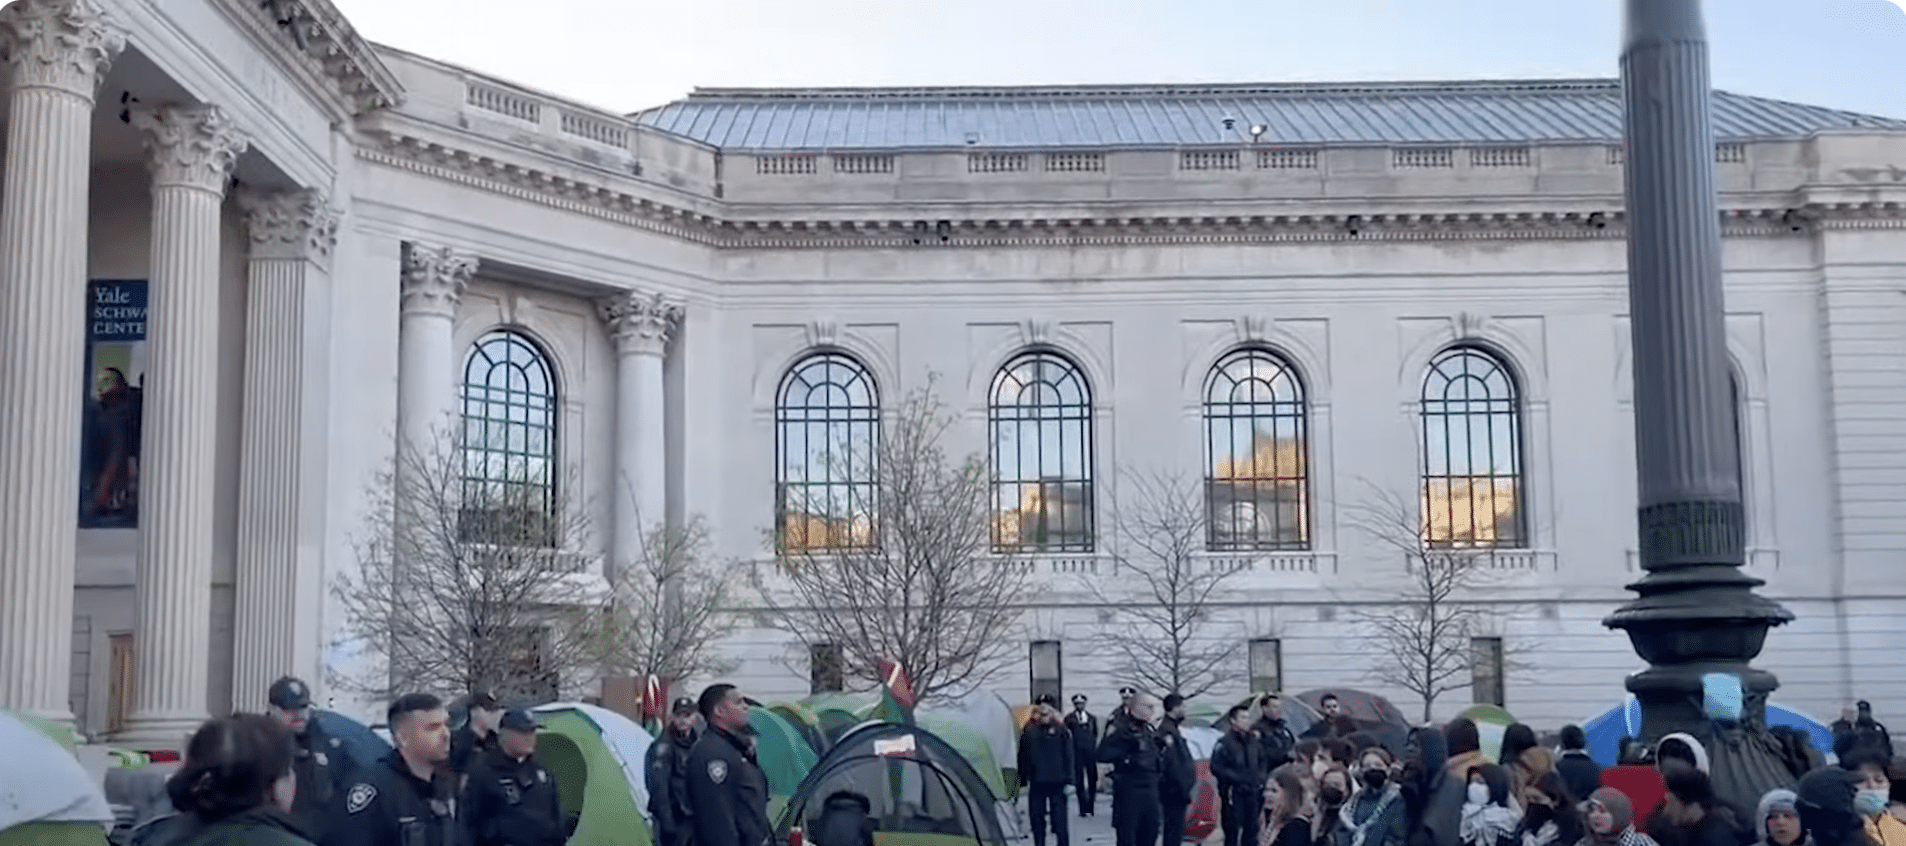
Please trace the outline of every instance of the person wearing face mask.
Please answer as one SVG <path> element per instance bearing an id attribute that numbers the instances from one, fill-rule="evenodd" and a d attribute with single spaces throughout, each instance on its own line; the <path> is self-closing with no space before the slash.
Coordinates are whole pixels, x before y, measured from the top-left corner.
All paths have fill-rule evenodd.
<path id="1" fill-rule="evenodd" d="M 1538 778 L 1535 783 L 1524 789 L 1523 798 L 1523 817 L 1516 833 L 1519 846 L 1568 846 L 1578 841 L 1584 835 L 1579 815 L 1561 776 L 1553 771 Z"/>
<path id="2" fill-rule="evenodd" d="M 1359 760 L 1358 780 L 1360 785 L 1340 817 L 1341 835 L 1335 839 L 1336 846 L 1404 846 L 1408 836 L 1406 803 L 1398 780 L 1393 778 L 1394 760 L 1386 749 L 1378 746 L 1365 750 Z"/>
<path id="3" fill-rule="evenodd" d="M 1890 760 L 1883 752 L 1859 752 L 1849 760 L 1842 762 L 1842 766 L 1857 776 L 1854 804 L 1856 812 L 1863 818 L 1865 832 L 1869 840 L 1878 846 L 1906 846 L 1906 825 L 1888 813 L 1891 795 L 1891 784 L 1887 769 Z"/>
<path id="4" fill-rule="evenodd" d="M 1508 806 L 1510 776 L 1503 767 L 1491 763 L 1470 768 L 1467 777 L 1467 784 L 1459 831 L 1460 842 L 1465 846 L 1516 846 L 1514 834 L 1520 822 L 1519 815 Z"/>
<path id="5" fill-rule="evenodd" d="M 313 846 L 290 814 L 296 795 L 292 734 L 281 725 L 264 715 L 242 714 L 208 721 L 189 739 L 182 767 L 167 780 L 167 791 L 179 814 L 158 820 L 138 832 L 132 846 Z"/>
<path id="6" fill-rule="evenodd" d="M 1313 822 L 1312 841 L 1315 846 L 1337 846 L 1344 831 L 1342 822 L 1346 805 L 1350 796 L 1352 780 L 1347 769 L 1332 762 L 1318 777 L 1317 811 Z"/>
<path id="7" fill-rule="evenodd" d="M 1827 766 L 1815 770 L 1802 777 L 1796 788 L 1798 810 L 1802 825 L 1812 846 L 1873 846 L 1873 842 L 1864 831 L 1864 821 L 1855 809 L 1856 786 L 1861 779 L 1857 774 L 1837 766 Z"/>
<path id="8" fill-rule="evenodd" d="M 1798 797 L 1792 790 L 1776 789 L 1765 794 L 1760 801 L 1757 817 L 1757 832 L 1761 846 L 1810 846 L 1806 833 L 1801 823 L 1797 807 Z"/>

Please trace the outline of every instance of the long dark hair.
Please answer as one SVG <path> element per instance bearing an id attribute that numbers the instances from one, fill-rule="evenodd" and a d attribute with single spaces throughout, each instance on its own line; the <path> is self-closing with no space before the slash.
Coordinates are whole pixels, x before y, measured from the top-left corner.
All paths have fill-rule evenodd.
<path id="1" fill-rule="evenodd" d="M 192 735 L 185 752 L 183 766 L 167 780 L 167 792 L 176 809 L 210 823 L 269 804 L 273 785 L 293 769 L 293 740 L 289 731 L 271 718 L 254 714 L 239 714 L 206 722 Z"/>

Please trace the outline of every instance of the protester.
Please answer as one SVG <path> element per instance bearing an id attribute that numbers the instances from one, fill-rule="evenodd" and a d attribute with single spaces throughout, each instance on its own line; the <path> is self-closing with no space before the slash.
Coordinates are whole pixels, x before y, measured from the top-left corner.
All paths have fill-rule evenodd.
<path id="1" fill-rule="evenodd" d="M 1587 797 L 1602 786 L 1602 766 L 1586 752 L 1587 743 L 1586 734 L 1579 725 L 1567 725 L 1560 731 L 1560 742 L 1562 753 L 1555 765 L 1572 797 Z"/>
<path id="2" fill-rule="evenodd" d="M 1498 765 L 1482 764 L 1468 770 L 1459 830 L 1461 846 L 1513 846 L 1517 843 L 1516 832 L 1520 822 L 1520 814 L 1509 805 L 1510 781 L 1508 770 Z"/>
<path id="3" fill-rule="evenodd" d="M 1359 760 L 1358 778 L 1360 785 L 1342 819 L 1343 827 L 1348 836 L 1338 838 L 1336 846 L 1405 846 L 1408 838 L 1408 810 L 1399 779 L 1394 777 L 1394 760 L 1387 750 L 1378 745 L 1363 752 Z"/>
<path id="4" fill-rule="evenodd" d="M 1634 821 L 1634 806 L 1630 798 L 1620 790 L 1605 786 L 1593 792 L 1584 806 L 1584 824 L 1586 831 L 1578 846 L 1659 846 L 1650 836 L 1637 830 Z"/>
<path id="5" fill-rule="evenodd" d="M 1675 758 L 1663 762 L 1662 771 L 1668 789 L 1660 810 L 1651 820 L 1649 834 L 1663 846 L 1737 846 L 1748 841 L 1747 828 L 1730 807 L 1716 795 L 1707 773 Z"/>
<path id="6" fill-rule="evenodd" d="M 296 797 L 293 738 L 288 729 L 264 715 L 242 714 L 208 721 L 199 728 L 188 741 L 182 766 L 167 781 L 167 791 L 179 814 L 158 820 L 140 831 L 133 846 L 312 846 L 312 842 L 290 816 Z"/>
<path id="7" fill-rule="evenodd" d="M 1805 830 L 1801 823 L 1797 807 L 1798 797 L 1792 790 L 1776 789 L 1765 794 L 1760 801 L 1756 818 L 1757 832 L 1761 846 L 1809 846 Z"/>
<path id="8" fill-rule="evenodd" d="M 1267 780 L 1264 796 L 1264 809 L 1260 817 L 1258 846 L 1312 846 L 1314 803 L 1306 791 L 1304 773 L 1296 764 L 1288 764 L 1274 769 Z"/>

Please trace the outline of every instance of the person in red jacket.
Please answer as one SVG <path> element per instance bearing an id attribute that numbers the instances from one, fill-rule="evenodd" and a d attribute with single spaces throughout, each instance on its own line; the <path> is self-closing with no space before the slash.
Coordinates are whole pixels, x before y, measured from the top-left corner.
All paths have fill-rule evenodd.
<path id="1" fill-rule="evenodd" d="M 1667 792 L 1666 780 L 1660 770 L 1647 761 L 1647 747 L 1631 738 L 1624 738 L 1621 745 L 1622 751 L 1618 766 L 1605 770 L 1602 774 L 1602 785 L 1621 791 L 1630 801 L 1634 812 L 1633 822 L 1637 830 L 1646 832 L 1651 813 L 1659 807 Z"/>

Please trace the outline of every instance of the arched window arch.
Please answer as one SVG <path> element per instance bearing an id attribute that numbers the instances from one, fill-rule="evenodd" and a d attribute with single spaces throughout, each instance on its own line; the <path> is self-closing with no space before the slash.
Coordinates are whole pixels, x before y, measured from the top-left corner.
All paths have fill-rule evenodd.
<path id="1" fill-rule="evenodd" d="M 1005 552 L 1090 552 L 1095 546 L 1093 471 L 1093 403 L 1090 385 L 1078 365 L 1050 351 L 1033 351 L 1009 360 L 996 374 L 988 397 L 995 507 L 993 547 Z"/>
<path id="2" fill-rule="evenodd" d="M 788 369 L 776 398 L 776 539 L 783 552 L 865 548 L 876 544 L 874 513 L 877 497 L 879 393 L 870 373 L 858 360 L 839 353 L 820 352 L 801 359 Z"/>
<path id="3" fill-rule="evenodd" d="M 458 531 L 464 541 L 526 546 L 552 547 L 558 543 L 557 484 L 560 464 L 557 450 L 559 393 L 551 363 L 542 348 L 521 333 L 501 328 L 483 335 L 474 343 L 466 359 L 462 387 L 462 479 Z"/>
<path id="4" fill-rule="evenodd" d="M 1463 345 L 1443 350 L 1430 363 L 1423 386 L 1421 412 L 1423 460 L 1421 498 L 1422 541 L 1429 547 L 1491 546 L 1520 549 L 1529 543 L 1524 495 L 1521 397 L 1515 375 L 1497 354 L 1477 346 Z"/>
<path id="5" fill-rule="evenodd" d="M 1272 351 L 1245 347 L 1222 357 L 1208 375 L 1204 404 L 1208 548 L 1215 551 L 1307 549 L 1309 545 L 1309 509 L 1307 407 L 1303 381 L 1290 362 Z"/>

